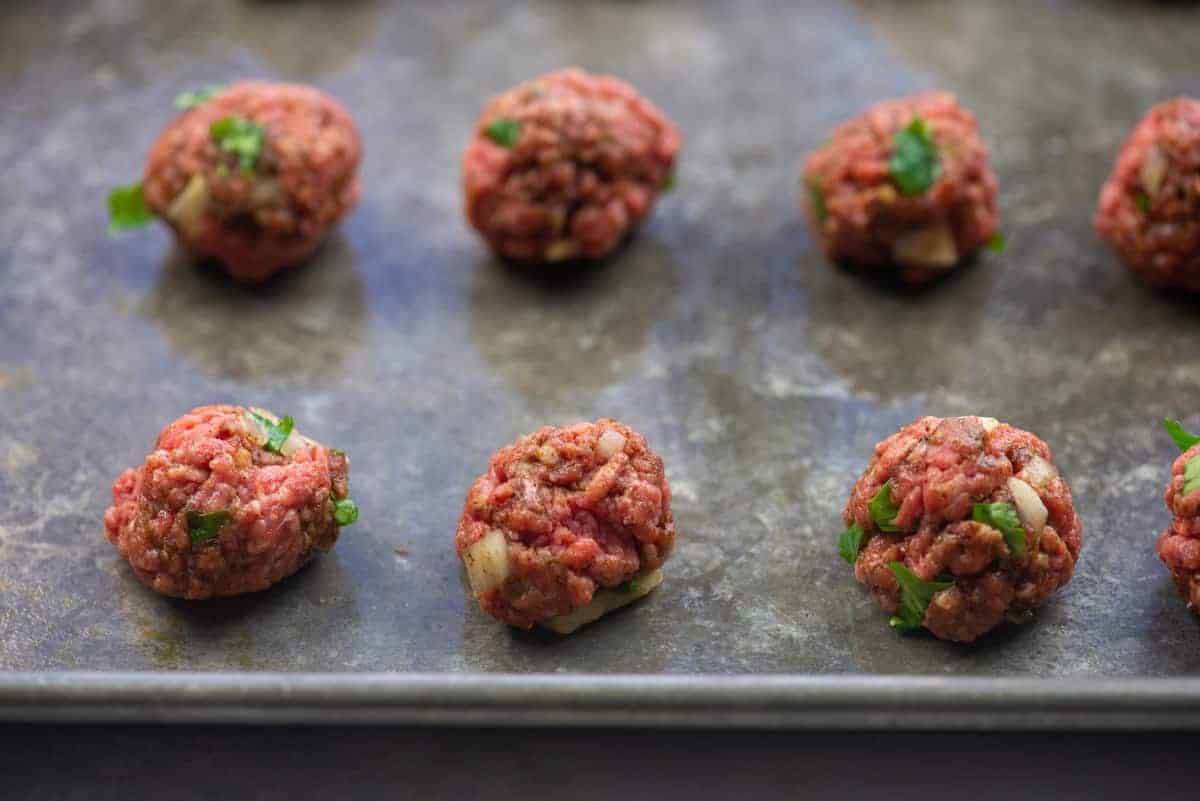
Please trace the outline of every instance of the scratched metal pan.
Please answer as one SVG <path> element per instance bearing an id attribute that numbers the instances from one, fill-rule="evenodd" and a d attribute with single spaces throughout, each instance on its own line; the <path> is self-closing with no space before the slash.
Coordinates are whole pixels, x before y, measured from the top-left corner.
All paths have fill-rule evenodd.
<path id="1" fill-rule="evenodd" d="M 0 19 L 0 166 L 5 188 L 0 220 L 0 717 L 9 719 L 332 720 L 578 724 L 905 726 L 1200 726 L 1200 625 L 1175 594 L 1153 548 L 1169 517 L 1161 498 L 1174 448 L 1155 423 L 1168 414 L 1200 425 L 1200 325 L 1194 301 L 1141 286 L 1094 237 L 1089 220 L 1097 193 L 1126 130 L 1155 100 L 1199 89 L 1194 61 L 1200 21 L 1189 4 L 1109 2 L 581 3 L 131 2 L 6 4 Z M 894 633 L 835 553 L 841 505 L 876 441 L 922 413 L 995 415 L 1042 435 L 1072 485 L 1087 536 L 1074 581 L 1026 626 L 1002 628 L 970 648 Z M 310 264 L 252 292 L 186 260 L 158 227 L 116 239 L 104 235 L 107 188 L 133 179 L 178 90 L 247 75 L 313 82 L 341 98 L 360 122 L 366 149 L 363 202 Z M 509 629 L 482 615 L 466 596 L 451 541 L 465 491 L 495 448 L 540 425 L 607 415 L 629 422 L 663 454 L 674 490 L 680 545 L 654 595 L 566 639 Z M 112 478 L 143 457 L 161 426 L 196 404 L 249 402 L 292 414 L 308 434 L 348 451 L 361 517 L 333 551 L 269 592 L 200 604 L 161 599 L 138 584 L 101 533 Z M 488 256 L 461 217 L 457 158 L 476 113 L 489 95 L 538 72 L 573 63 L 626 76 L 679 123 L 686 140 L 676 188 L 622 253 L 597 268 L 546 276 L 508 268 Z M 928 290 L 911 293 L 828 266 L 798 216 L 796 164 L 840 120 L 882 98 L 931 87 L 948 87 L 977 112 L 999 176 L 1007 254 L 986 256 Z"/>

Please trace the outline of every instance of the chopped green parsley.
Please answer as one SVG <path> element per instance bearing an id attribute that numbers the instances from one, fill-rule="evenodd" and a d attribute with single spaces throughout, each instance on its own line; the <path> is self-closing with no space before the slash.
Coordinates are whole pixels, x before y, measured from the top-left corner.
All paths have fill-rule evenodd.
<path id="1" fill-rule="evenodd" d="M 892 524 L 900 509 L 891 500 L 892 481 L 890 477 L 879 489 L 868 505 L 868 509 L 873 521 L 880 530 L 886 532 L 896 532 L 902 529 Z"/>
<path id="2" fill-rule="evenodd" d="M 219 511 L 207 513 L 202 513 L 190 510 L 185 513 L 190 543 L 197 544 L 207 542 L 216 538 L 220 529 L 233 518 L 228 511 Z"/>
<path id="3" fill-rule="evenodd" d="M 221 84 L 214 84 L 205 86 L 200 89 L 183 92 L 176 96 L 174 103 L 175 107 L 179 109 L 185 110 L 193 108 L 205 102 L 218 93 L 225 89 L 227 85 Z"/>
<path id="4" fill-rule="evenodd" d="M 819 180 L 811 180 L 808 185 L 813 211 L 818 223 L 823 223 L 827 217 L 827 210 L 824 191 L 822 186 Z"/>
<path id="5" fill-rule="evenodd" d="M 519 122 L 509 118 L 500 117 L 493 120 L 485 129 L 487 136 L 500 146 L 511 149 L 518 141 L 521 131 L 521 126 Z"/>
<path id="6" fill-rule="evenodd" d="M 357 522 L 359 511 L 355 502 L 349 498 L 334 500 L 334 518 L 336 523 L 340 526 L 347 526 Z"/>
<path id="7" fill-rule="evenodd" d="M 910 124 L 895 135 L 893 139 L 894 150 L 889 161 L 889 175 L 903 194 L 911 196 L 923 194 L 941 177 L 942 169 L 938 150 L 932 138 L 930 125 L 920 117 L 914 117 Z"/>
<path id="8" fill-rule="evenodd" d="M 1179 421 L 1171 419 L 1164 419 L 1163 425 L 1181 452 L 1184 452 L 1200 441 L 1199 437 L 1188 432 Z"/>
<path id="9" fill-rule="evenodd" d="M 939 591 L 953 587 L 955 583 L 952 577 L 937 581 L 924 581 L 914 574 L 902 562 L 894 561 L 888 565 L 900 586 L 901 594 L 899 613 L 890 619 L 889 626 L 903 630 L 919 628 L 922 624 L 927 609 L 934 595 Z"/>
<path id="10" fill-rule="evenodd" d="M 154 219 L 154 215 L 145 204 L 141 181 L 132 184 L 115 188 L 109 193 L 107 201 L 110 220 L 108 230 L 110 234 L 141 227 Z"/>
<path id="11" fill-rule="evenodd" d="M 860 524 L 854 523 L 839 535 L 838 550 L 843 559 L 851 565 L 855 564 L 858 555 L 861 549 L 865 533 Z"/>
<path id="12" fill-rule="evenodd" d="M 260 126 L 244 118 L 229 115 L 214 122 L 210 127 L 210 137 L 223 151 L 234 154 L 238 157 L 241 168 L 244 173 L 252 172 L 263 149 L 265 138 L 265 130 Z"/>
<path id="13" fill-rule="evenodd" d="M 974 503 L 972 517 L 974 521 L 988 525 L 1000 531 L 1011 553 L 1018 555 L 1026 550 L 1026 533 L 1020 522 L 1016 509 L 1012 504 L 1001 502 L 994 503 Z"/>
<path id="14" fill-rule="evenodd" d="M 266 450 L 276 453 L 280 453 L 283 446 L 294 428 L 294 419 L 290 416 L 284 416 L 277 423 L 264 416 L 248 409 L 247 414 L 265 431 L 267 439 L 264 446 Z"/>

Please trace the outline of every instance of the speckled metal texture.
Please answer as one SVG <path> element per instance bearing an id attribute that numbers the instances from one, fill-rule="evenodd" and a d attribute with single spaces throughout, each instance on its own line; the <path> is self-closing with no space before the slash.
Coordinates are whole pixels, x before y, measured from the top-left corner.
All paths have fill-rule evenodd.
<path id="1" fill-rule="evenodd" d="M 539 673 L 587 687 L 621 695 L 621 674 L 640 674 L 659 705 L 687 707 L 683 679 L 658 682 L 651 674 L 692 674 L 725 703 L 763 701 L 745 688 L 768 674 L 802 674 L 835 697 L 848 679 L 866 706 L 845 706 L 846 720 L 870 724 L 869 701 L 900 712 L 934 696 L 899 694 L 914 673 L 960 691 L 1015 679 L 1031 726 L 1040 710 L 1102 708 L 1120 698 L 1151 721 L 1155 703 L 1196 709 L 1200 626 L 1175 595 L 1153 543 L 1170 518 L 1160 499 L 1175 449 L 1156 422 L 1168 414 L 1200 427 L 1200 336 L 1194 299 L 1145 289 L 1095 237 L 1088 219 L 1124 133 L 1153 102 L 1200 88 L 1194 64 L 1200 19 L 1188 3 L 1058 2 L 639 3 L 122 2 L 7 4 L 0 16 L 0 166 L 6 193 L 0 212 L 0 672 L 0 711 L 73 709 L 68 688 L 90 689 L 93 711 L 145 679 L 142 709 L 203 708 L 222 693 L 286 707 L 290 677 L 308 689 L 325 679 L 330 698 L 404 686 L 409 673 L 441 674 L 440 694 L 470 683 L 479 699 L 514 682 L 535 711 Z M 1044 437 L 1072 486 L 1087 536 L 1074 581 L 1026 626 L 1002 628 L 970 648 L 893 632 L 835 552 L 841 506 L 875 442 L 922 413 L 995 415 Z M 139 176 L 143 157 L 181 89 L 250 76 L 311 82 L 341 98 L 361 126 L 365 148 L 363 202 L 311 263 L 258 290 L 244 289 L 177 253 L 161 226 L 115 239 L 104 235 L 106 190 Z M 495 448 L 540 425 L 613 415 L 641 431 L 667 462 L 680 538 L 663 586 L 644 601 L 566 639 L 499 626 L 468 599 L 452 540 L 465 491 Z M 200 604 L 161 599 L 139 585 L 101 533 L 112 478 L 143 457 L 161 426 L 194 405 L 216 402 L 256 404 L 294 415 L 305 433 L 348 451 L 361 518 L 330 553 L 269 592 Z M 679 124 L 686 138 L 676 187 L 624 251 L 596 268 L 538 274 L 503 266 L 489 256 L 461 217 L 458 156 L 486 98 L 528 76 L 568 64 L 617 73 L 639 87 Z M 837 123 L 876 100 L 933 86 L 951 89 L 977 114 L 992 151 L 1008 248 L 923 291 L 906 290 L 828 266 L 798 213 L 797 164 Z"/>

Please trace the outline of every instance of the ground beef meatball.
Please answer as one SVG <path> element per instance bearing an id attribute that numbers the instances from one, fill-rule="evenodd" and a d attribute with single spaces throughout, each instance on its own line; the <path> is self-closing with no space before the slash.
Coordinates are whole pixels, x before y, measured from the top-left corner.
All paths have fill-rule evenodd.
<path id="1" fill-rule="evenodd" d="M 496 452 L 487 471 L 474 482 L 466 498 L 456 535 L 456 548 L 465 565 L 472 590 L 482 609 L 510 625 L 527 628 L 539 623 L 563 634 L 651 591 L 661 580 L 661 566 L 674 546 L 675 530 L 663 460 L 648 447 L 643 437 L 618 421 L 604 419 L 561 428 L 545 427 Z"/>
<path id="2" fill-rule="evenodd" d="M 1119 153 L 1113 173 L 1102 188 L 1094 221 L 1095 228 L 1131 269 L 1151 285 L 1200 291 L 1200 99 L 1178 98 L 1154 106 L 1135 127 Z"/>
<path id="3" fill-rule="evenodd" d="M 842 540 L 856 543 L 842 554 L 853 561 L 856 579 L 868 587 L 878 605 L 894 615 L 893 626 L 911 628 L 922 625 L 939 638 L 969 643 L 1006 619 L 1020 622 L 1030 617 L 1031 610 L 1070 580 L 1082 543 L 1082 526 L 1074 510 L 1068 486 L 1052 463 L 1050 448 L 1036 436 L 988 417 L 923 417 L 876 445 L 875 455 L 853 489 L 842 517 L 848 529 Z"/>
<path id="4" fill-rule="evenodd" d="M 236 280 L 255 283 L 309 258 L 327 233 L 356 203 L 361 192 L 356 172 L 361 153 L 359 134 L 349 115 L 337 101 L 320 91 L 306 86 L 255 81 L 234 84 L 176 117 L 160 135 L 150 151 L 141 187 L 146 206 L 169 224 L 185 248 L 220 261 Z M 222 148 L 213 129 L 214 123 L 230 118 L 250 122 L 262 131 L 262 147 L 251 169 L 244 169 L 239 153 Z"/>
<path id="5" fill-rule="evenodd" d="M 1184 449 L 1172 465 L 1171 477 L 1166 488 L 1164 500 L 1173 517 L 1170 527 L 1160 536 L 1157 545 L 1157 553 L 1169 570 L 1179 592 L 1193 611 L 1200 611 L 1200 482 L 1195 471 L 1188 481 L 1187 466 L 1200 455 L 1200 443 L 1194 443 Z"/>
<path id="6" fill-rule="evenodd" d="M 681 140 L 676 127 L 630 85 L 616 78 L 567 69 L 530 80 L 492 99 L 480 117 L 462 159 L 466 216 L 495 252 L 504 257 L 524 262 L 556 262 L 578 259 L 598 259 L 612 252 L 650 211 L 659 193 L 669 186 Z"/>
<path id="7" fill-rule="evenodd" d="M 979 135 L 974 115 L 959 106 L 953 94 L 929 92 L 883 102 L 837 127 L 828 141 L 808 157 L 804 172 L 806 208 L 819 245 L 832 261 L 874 268 L 894 268 L 905 283 L 922 283 L 951 270 L 998 233 L 997 182 L 988 164 L 987 148 Z"/>
<path id="8" fill-rule="evenodd" d="M 319 551 L 330 550 L 339 536 L 340 526 L 354 522 L 358 510 L 348 498 L 348 461 L 342 452 L 325 447 L 290 429 L 290 418 L 279 418 L 267 411 L 228 405 L 198 407 L 164 428 L 142 466 L 124 471 L 113 485 L 113 504 L 105 514 L 105 533 L 144 584 L 164 595 L 197 599 L 263 590 L 297 571 Z"/>

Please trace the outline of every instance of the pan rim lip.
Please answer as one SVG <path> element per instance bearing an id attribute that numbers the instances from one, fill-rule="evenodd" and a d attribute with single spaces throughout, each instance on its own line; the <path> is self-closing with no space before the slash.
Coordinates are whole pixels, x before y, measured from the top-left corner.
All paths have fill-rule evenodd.
<path id="1" fill-rule="evenodd" d="M 552 674 L 142 672 L 61 671 L 0 673 L 0 720 L 33 722 L 402 723 L 427 725 L 725 727 L 757 728 L 1126 729 L 1200 729 L 1200 678 L 1011 678 L 781 674 Z"/>

